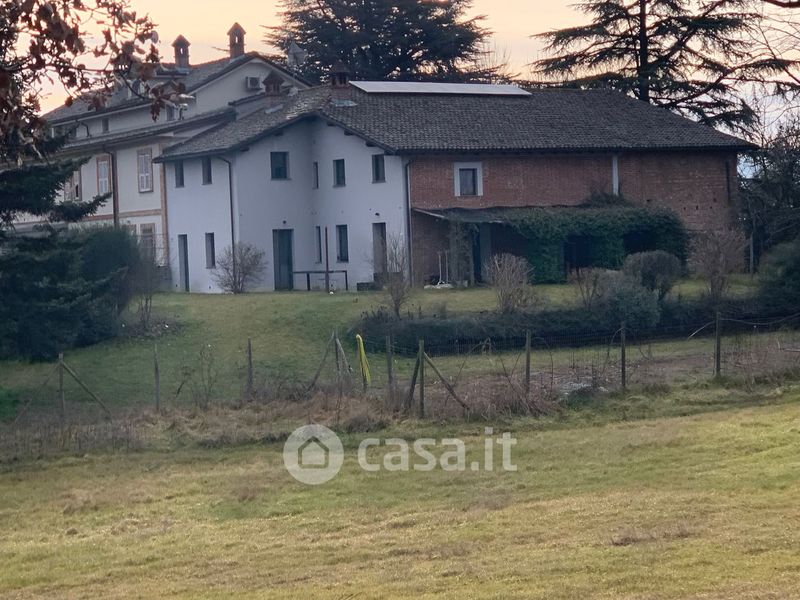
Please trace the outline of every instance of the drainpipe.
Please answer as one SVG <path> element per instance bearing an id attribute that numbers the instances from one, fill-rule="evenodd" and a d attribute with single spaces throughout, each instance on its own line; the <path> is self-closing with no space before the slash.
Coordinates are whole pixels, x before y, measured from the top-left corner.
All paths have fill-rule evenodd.
<path id="1" fill-rule="evenodd" d="M 231 237 L 231 247 L 232 267 L 233 281 L 237 282 L 237 261 L 235 245 L 235 219 L 234 204 L 233 181 L 233 169 L 232 162 L 221 156 L 218 158 L 227 164 L 228 170 L 229 192 L 230 229 Z"/>
<path id="2" fill-rule="evenodd" d="M 113 226 L 118 229 L 119 226 L 119 201 L 117 169 L 117 157 L 116 152 L 109 149 L 103 145 L 102 150 L 111 157 L 111 174 L 112 200 L 112 212 Z"/>
<path id="3" fill-rule="evenodd" d="M 413 286 L 413 262 L 412 245 L 411 208 L 410 185 L 410 169 L 413 159 L 408 159 L 404 165 L 405 176 L 404 179 L 404 186 L 406 209 L 406 230 L 408 266 L 408 273 L 409 281 Z"/>

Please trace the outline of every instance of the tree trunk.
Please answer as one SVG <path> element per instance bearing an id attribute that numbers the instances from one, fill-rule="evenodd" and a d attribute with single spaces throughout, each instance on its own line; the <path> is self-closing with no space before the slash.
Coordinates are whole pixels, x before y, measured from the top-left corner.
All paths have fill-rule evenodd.
<path id="1" fill-rule="evenodd" d="M 642 101 L 650 103 L 650 75 L 649 52 L 649 43 L 647 27 L 647 8 L 648 0 L 639 0 L 639 15 L 638 19 L 639 39 L 638 91 L 638 98 Z"/>

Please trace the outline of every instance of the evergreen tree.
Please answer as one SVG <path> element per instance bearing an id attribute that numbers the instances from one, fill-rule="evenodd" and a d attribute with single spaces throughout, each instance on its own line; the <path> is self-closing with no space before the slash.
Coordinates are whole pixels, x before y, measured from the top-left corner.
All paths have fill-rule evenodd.
<path id="1" fill-rule="evenodd" d="M 282 51 L 294 40 L 308 53 L 308 59 L 300 68 L 301 74 L 313 81 L 322 81 L 337 62 L 345 62 L 355 80 L 405 80 L 482 81 L 492 79 L 502 66 L 485 61 L 485 42 L 490 32 L 481 26 L 484 16 L 469 18 L 465 16 L 473 0 L 453 0 L 446 2 L 408 0 L 282 0 L 282 26 L 269 29 L 266 41 Z"/>
<path id="2" fill-rule="evenodd" d="M 619 90 L 642 100 L 694 118 L 709 125 L 741 129 L 754 124 L 754 110 L 736 89 L 741 82 L 766 83 L 778 78 L 794 63 L 758 49 L 752 37 L 763 16 L 751 9 L 749 0 L 586 0 L 577 6 L 591 18 L 587 24 L 539 34 L 539 38 L 545 40 L 548 57 L 534 63 L 534 70 L 545 82 L 587 87 L 607 87 Z"/>

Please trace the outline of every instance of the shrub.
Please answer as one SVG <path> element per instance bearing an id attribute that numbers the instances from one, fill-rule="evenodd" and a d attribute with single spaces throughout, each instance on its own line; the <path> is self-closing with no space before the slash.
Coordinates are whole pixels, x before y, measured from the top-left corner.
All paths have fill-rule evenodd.
<path id="1" fill-rule="evenodd" d="M 680 260 L 675 256 L 661 250 L 643 252 L 632 254 L 627 257 L 623 265 L 623 273 L 634 280 L 647 289 L 657 293 L 659 301 L 663 300 L 682 275 L 682 266 Z"/>
<path id="2" fill-rule="evenodd" d="M 412 288 L 409 278 L 409 265 L 407 249 L 402 237 L 393 234 L 387 241 L 386 274 L 385 290 L 388 302 L 395 317 L 399 318 L 402 310 L 411 298 Z"/>
<path id="3" fill-rule="evenodd" d="M 604 273 L 600 280 L 600 298 L 599 305 L 605 316 L 606 322 L 619 324 L 624 321 L 627 327 L 634 329 L 649 329 L 658 324 L 660 316 L 660 308 L 655 293 L 642 286 L 635 280 L 619 272 L 611 272 Z"/>
<path id="4" fill-rule="evenodd" d="M 223 250 L 216 263 L 216 267 L 212 272 L 212 277 L 217 285 L 224 291 L 236 294 L 243 293 L 249 290 L 251 286 L 261 281 L 263 276 L 263 272 L 266 266 L 265 253 L 253 244 L 245 243 L 236 243 L 234 247 L 228 246 Z"/>
<path id="5" fill-rule="evenodd" d="M 791 310 L 797 310 L 800 300 L 800 237 L 794 241 L 781 244 L 775 247 L 764 259 L 760 270 L 760 285 L 759 296 L 763 304 L 767 306 Z"/>
<path id="6" fill-rule="evenodd" d="M 518 312 L 532 305 L 533 301 L 533 291 L 529 284 L 532 274 L 527 259 L 509 254 L 499 254 L 490 258 L 486 266 L 488 280 L 495 290 L 497 297 L 498 311 L 503 314 L 508 314 Z"/>
<path id="7" fill-rule="evenodd" d="M 583 307 L 587 310 L 593 310 L 600 300 L 602 288 L 601 283 L 603 276 L 607 271 L 606 269 L 594 268 L 585 268 L 576 270 L 572 277 L 578 288 Z"/>
<path id="8" fill-rule="evenodd" d="M 80 272 L 82 277 L 89 281 L 98 281 L 115 276 L 114 292 L 118 311 L 122 312 L 128 305 L 135 294 L 133 282 L 129 275 L 137 268 L 140 257 L 137 237 L 126 228 L 102 227 L 87 227 L 73 234 L 80 247 Z"/>
<path id="9" fill-rule="evenodd" d="M 690 259 L 690 266 L 693 273 L 706 280 L 709 301 L 715 307 L 720 305 L 730 285 L 730 276 L 741 269 L 743 265 L 745 241 L 744 236 L 739 230 L 729 228 L 697 234 L 692 243 L 692 253 Z"/>

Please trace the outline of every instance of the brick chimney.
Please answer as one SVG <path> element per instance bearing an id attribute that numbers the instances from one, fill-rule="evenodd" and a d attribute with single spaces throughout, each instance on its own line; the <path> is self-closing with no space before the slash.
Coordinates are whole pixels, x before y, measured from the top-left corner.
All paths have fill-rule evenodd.
<path id="1" fill-rule="evenodd" d="M 233 59 L 243 55 L 245 51 L 244 40 L 245 31 L 240 24 L 234 23 L 227 33 L 229 40 L 229 50 L 230 58 Z"/>
<path id="2" fill-rule="evenodd" d="M 176 67 L 186 69 L 190 68 L 189 55 L 189 50 L 190 42 L 183 36 L 180 34 L 172 44 L 174 49 L 175 63 Z"/>
<path id="3" fill-rule="evenodd" d="M 330 77 L 331 86 L 336 89 L 348 88 L 350 72 L 348 68 L 342 61 L 338 60 L 332 65 Z"/>

